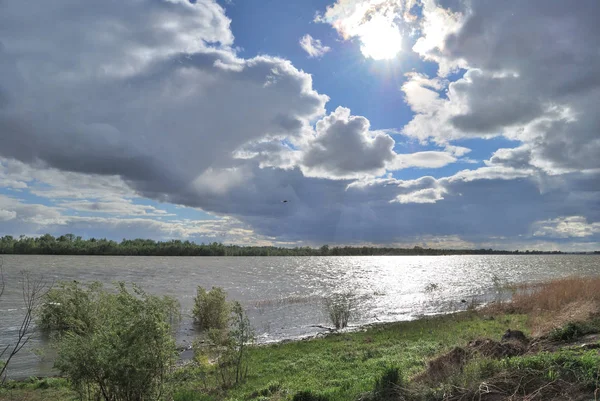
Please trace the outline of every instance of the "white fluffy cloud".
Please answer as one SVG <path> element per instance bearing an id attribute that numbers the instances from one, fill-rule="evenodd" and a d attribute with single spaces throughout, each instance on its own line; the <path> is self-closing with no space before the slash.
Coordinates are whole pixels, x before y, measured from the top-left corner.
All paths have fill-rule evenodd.
<path id="1" fill-rule="evenodd" d="M 266 141 L 249 143 L 235 154 L 238 159 L 252 159 L 259 162 L 261 167 L 275 167 L 287 169 L 299 167 L 306 177 L 317 177 L 333 179 L 351 179 L 382 175 L 387 172 L 411 168 L 440 168 L 456 161 L 455 154 L 465 154 L 469 149 L 457 147 L 454 149 L 450 147 L 443 151 L 425 151 L 398 155 L 393 149 L 397 142 L 386 132 L 370 130 L 370 121 L 363 116 L 353 116 L 348 108 L 339 107 L 318 121 L 314 132 L 310 132 L 297 141 L 295 150 L 279 141 Z M 228 171 L 221 171 L 218 175 L 225 175 Z M 220 182 L 230 182 L 229 178 Z"/>
<path id="2" fill-rule="evenodd" d="M 338 107 L 335 111 L 318 122 L 316 126 L 316 136 L 309 143 L 302 155 L 301 163 L 303 170 L 307 176 L 338 178 L 356 178 L 381 175 L 388 171 L 394 171 L 412 167 L 427 168 L 440 168 L 456 161 L 455 157 L 448 152 L 436 151 L 428 151 L 405 154 L 398 154 L 393 150 L 395 143 L 391 136 L 385 133 L 369 130 L 370 124 L 366 118 L 358 116 L 352 116 L 348 108 Z"/>
<path id="3" fill-rule="evenodd" d="M 570 238 L 574 237 L 579 238 L 589 237 L 600 233 L 600 222 L 589 223 L 585 217 L 581 216 L 572 216 L 568 217 L 562 217 L 534 223 L 535 231 L 534 236 L 550 237 L 557 238 Z"/>
<path id="4" fill-rule="evenodd" d="M 305 168 L 308 176 L 330 176 L 342 178 L 352 178 L 358 175 L 380 175 L 386 172 L 386 165 L 396 157 L 393 149 L 395 142 L 389 135 L 381 133 L 373 133 L 369 131 L 369 121 L 363 117 L 351 116 L 349 108 L 338 107 L 333 113 L 319 121 L 316 126 L 316 134 L 315 139 L 311 141 L 303 155 L 302 164 Z"/>
<path id="5" fill-rule="evenodd" d="M 299 43 L 303 50 L 307 53 L 309 57 L 314 58 L 321 57 L 332 49 L 330 47 L 323 45 L 319 39 L 314 39 L 310 34 L 306 34 L 300 39 Z"/>

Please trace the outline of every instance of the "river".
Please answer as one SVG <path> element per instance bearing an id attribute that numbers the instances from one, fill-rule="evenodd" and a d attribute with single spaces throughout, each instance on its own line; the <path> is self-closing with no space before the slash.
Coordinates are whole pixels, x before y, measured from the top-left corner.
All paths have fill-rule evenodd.
<path id="1" fill-rule="evenodd" d="M 350 292 L 356 299 L 356 310 L 351 324 L 355 326 L 376 322 L 408 320 L 422 315 L 440 313 L 465 307 L 461 300 L 489 300 L 495 292 L 492 279 L 495 275 L 503 283 L 523 283 L 573 275 L 600 275 L 600 255 L 507 255 L 456 256 L 262 257 L 141 257 L 83 256 L 4 255 L 3 260 L 6 291 L 0 302 L 0 349 L 14 339 L 22 317 L 21 272 L 27 271 L 52 283 L 62 280 L 97 281 L 109 284 L 116 281 L 138 284 L 149 293 L 174 296 L 180 301 L 184 318 L 177 329 L 177 342 L 181 345 L 190 344 L 196 334 L 190 314 L 197 285 L 205 287 L 220 286 L 226 290 L 230 299 L 239 301 L 246 307 L 260 343 L 313 335 L 320 331 L 315 325 L 328 325 L 322 301 L 335 292 Z M 45 344 L 40 336 L 36 336 L 11 364 L 9 377 L 18 378 L 52 373 L 52 358 L 39 355 Z M 424 290 L 430 284 L 437 284 L 437 290 L 432 292 Z"/>

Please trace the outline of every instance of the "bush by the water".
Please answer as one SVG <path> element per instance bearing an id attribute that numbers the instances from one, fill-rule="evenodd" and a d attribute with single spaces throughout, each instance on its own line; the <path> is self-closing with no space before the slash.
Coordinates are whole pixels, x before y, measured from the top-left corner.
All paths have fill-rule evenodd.
<path id="1" fill-rule="evenodd" d="M 98 290 L 94 298 L 88 300 L 89 304 L 84 308 L 95 311 L 85 326 L 76 326 L 75 330 L 68 329 L 59 340 L 58 349 L 58 356 L 55 366 L 70 380 L 81 399 L 113 401 L 134 401 L 156 399 L 160 397 L 167 374 L 175 360 L 176 350 L 169 323 L 168 324 L 171 304 L 160 297 L 149 295 L 137 287 L 128 288 L 120 282 L 116 293 Z"/>
<path id="2" fill-rule="evenodd" d="M 61 334 L 69 331 L 81 334 L 89 332 L 96 322 L 99 311 L 97 309 L 100 305 L 99 300 L 106 290 L 101 282 L 81 283 L 75 280 L 70 282 L 59 282 L 45 294 L 42 304 L 36 314 L 37 325 L 43 329 Z M 180 303 L 174 298 L 166 296 L 159 298 L 166 312 L 165 319 L 170 325 L 180 320 Z"/>
<path id="3" fill-rule="evenodd" d="M 210 291 L 206 291 L 203 287 L 198 286 L 196 296 L 194 300 L 193 315 L 195 321 L 201 330 L 205 330 L 214 329 L 223 330 L 227 329 L 231 310 L 231 306 L 226 299 L 226 293 L 221 287 L 213 287 Z"/>
<path id="4" fill-rule="evenodd" d="M 102 283 L 96 282 L 86 284 L 82 284 L 75 281 L 70 282 L 60 282 L 46 294 L 44 301 L 38 313 L 37 320 L 37 325 L 43 329 L 61 332 L 69 330 L 79 333 L 87 332 L 92 325 L 94 317 L 96 313 L 95 309 L 98 305 L 98 299 L 103 289 Z"/>
<path id="5" fill-rule="evenodd" d="M 221 330 L 212 328 L 208 331 L 209 343 L 195 342 L 194 347 L 195 360 L 200 367 L 204 387 L 209 388 L 208 381 L 211 375 L 217 387 L 227 388 L 245 381 L 249 368 L 249 356 L 248 347 L 255 341 L 255 333 L 243 308 L 239 302 L 233 302 L 230 309 L 230 316 L 228 320 L 229 327 Z M 208 363 L 209 359 L 213 361 L 212 365 Z"/>
<path id="6" fill-rule="evenodd" d="M 350 293 L 338 293 L 340 294 L 335 294 L 325 300 L 325 309 L 331 322 L 335 327 L 337 329 L 341 329 L 346 328 L 351 317 L 354 306 L 354 296 Z"/>

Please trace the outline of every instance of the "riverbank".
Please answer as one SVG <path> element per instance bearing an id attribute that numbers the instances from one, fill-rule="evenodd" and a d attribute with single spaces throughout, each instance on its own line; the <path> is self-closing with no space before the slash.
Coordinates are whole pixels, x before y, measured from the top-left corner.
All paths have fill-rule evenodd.
<path id="1" fill-rule="evenodd" d="M 600 298 L 600 279 L 569 279 L 517 290 L 511 303 L 498 304 L 478 311 L 469 311 L 411 321 L 376 325 L 359 332 L 334 334 L 321 338 L 251 348 L 247 382 L 226 390 L 217 389 L 204 367 L 192 364 L 178 369 L 169 380 L 166 393 L 175 401 L 239 400 L 290 400 L 300 392 L 310 392 L 314 398 L 295 398 L 307 400 L 448 400 L 469 399 L 494 400 L 590 400 L 598 392 L 600 371 L 598 302 Z M 0 400 L 55 400 L 64 401 L 76 399 L 64 379 L 44 379 L 21 383 L 13 383 L 0 392 Z M 518 331 L 524 332 L 525 337 L 518 336 Z M 398 377 L 389 374 L 398 371 Z M 505 335 L 510 328 L 512 335 Z"/>
<path id="2" fill-rule="evenodd" d="M 383 373 L 388 366 L 398 367 L 408 376 L 421 372 L 427 361 L 439 353 L 482 336 L 500 337 L 507 328 L 524 329 L 526 317 L 522 315 L 508 315 L 488 320 L 474 313 L 458 313 L 460 314 L 433 317 L 407 322 L 380 324 L 359 332 L 329 335 L 322 338 L 262 346 L 251 349 L 248 381 L 241 386 L 222 393 L 213 393 L 214 399 L 250 399 L 255 392 L 261 393 L 270 387 L 276 388 L 281 397 L 305 390 L 310 390 L 329 395 L 333 399 L 346 400 L 351 399 L 371 388 L 374 380 Z M 65 388 L 66 383 L 63 379 L 53 378 L 11 384 L 8 389 L 0 393 L 0 400 L 72 400 L 76 396 Z M 180 400 L 200 400 L 204 398 L 184 398 L 183 394 L 204 388 L 199 368 L 189 365 L 177 370 L 171 384 Z"/>
<path id="3" fill-rule="evenodd" d="M 530 392 L 561 385 L 572 390 L 574 398 L 562 398 L 556 394 L 548 398 L 534 397 L 530 399 L 593 399 L 594 387 L 600 361 L 598 336 L 568 325 L 562 330 L 563 338 L 557 334 L 530 340 L 528 344 L 504 345 L 515 343 L 500 341 L 508 329 L 521 331 L 530 336 L 530 316 L 523 314 L 498 314 L 492 317 L 478 312 L 463 312 L 452 315 L 440 316 L 408 322 L 381 324 L 360 332 L 329 335 L 323 338 L 256 347 L 251 350 L 248 380 L 240 386 L 227 390 L 210 389 L 205 396 L 207 384 L 202 379 L 204 372 L 193 364 L 178 369 L 168 384 L 174 401 L 229 400 L 289 400 L 298 392 L 309 391 L 332 400 L 355 400 L 370 394 L 376 381 L 391 367 L 397 368 L 402 378 L 398 390 L 412 393 L 411 399 L 435 400 L 458 399 L 462 395 L 480 392 L 483 400 L 501 400 L 508 390 L 524 391 L 528 388 L 519 389 L 518 377 L 529 375 L 528 381 L 536 383 Z M 74 401 L 78 396 L 69 389 L 67 380 L 59 378 L 39 378 L 9 384 L 6 389 L 0 391 L 0 400 L 18 401 L 22 400 L 41 401 L 45 400 Z M 483 394 L 479 384 L 503 379 L 505 388 L 496 387 Z M 455 388 L 456 398 L 443 396 L 447 388 Z M 586 331 L 598 331 L 598 325 L 590 321 Z M 565 389 L 555 388 L 554 393 L 562 393 Z"/>

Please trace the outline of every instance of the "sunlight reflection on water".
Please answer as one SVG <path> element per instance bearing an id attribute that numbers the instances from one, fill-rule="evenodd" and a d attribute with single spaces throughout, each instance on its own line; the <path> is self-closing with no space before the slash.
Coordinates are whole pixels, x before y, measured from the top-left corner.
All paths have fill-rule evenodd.
<path id="1" fill-rule="evenodd" d="M 600 256 L 586 255 L 401 256 L 323 257 L 118 257 L 70 256 L 8 256 L 3 257 L 8 289 L 0 304 L 0 345 L 7 343 L 18 328 L 22 298 L 19 285 L 19 272 L 24 270 L 43 275 L 50 280 L 100 281 L 110 283 L 116 281 L 135 282 L 150 293 L 175 296 L 181 303 L 184 317 L 177 334 L 178 344 L 190 344 L 195 335 L 190 314 L 197 285 L 223 287 L 232 299 L 240 300 L 247 309 L 260 341 L 274 341 L 316 334 L 320 330 L 311 326 L 328 324 L 323 308 L 323 299 L 334 293 L 353 293 L 358 300 L 355 320 L 350 324 L 359 325 L 380 321 L 408 320 L 420 315 L 440 313 L 465 306 L 459 301 L 476 297 L 482 300 L 493 296 L 492 276 L 497 276 L 502 282 L 515 283 L 530 282 L 571 275 L 595 275 L 600 273 Z M 11 367 L 11 377 L 19 377 L 48 373 L 53 365 L 50 361 L 29 352 L 21 354 Z M 439 289 L 427 294 L 425 288 L 433 282 Z M 43 345 L 38 338 L 30 348 L 38 348 Z"/>

